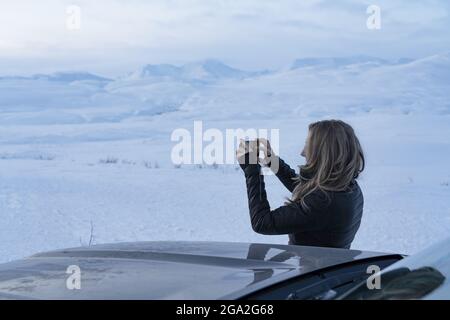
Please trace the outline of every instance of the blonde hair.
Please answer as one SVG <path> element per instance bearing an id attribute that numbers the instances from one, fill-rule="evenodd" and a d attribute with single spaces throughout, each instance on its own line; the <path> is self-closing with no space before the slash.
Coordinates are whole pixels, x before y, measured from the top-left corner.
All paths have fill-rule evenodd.
<path id="1" fill-rule="evenodd" d="M 305 201 L 307 196 L 316 191 L 321 191 L 327 194 L 327 191 L 335 192 L 347 190 L 352 181 L 357 178 L 364 169 L 365 163 L 364 155 L 359 141 L 354 132 L 353 128 L 344 122 L 339 120 L 325 120 L 309 124 L 309 136 L 305 146 L 306 165 L 300 166 L 300 174 L 296 181 L 297 184 L 289 201 L 291 203 L 300 203 L 303 208 L 307 210 L 310 209 Z"/>

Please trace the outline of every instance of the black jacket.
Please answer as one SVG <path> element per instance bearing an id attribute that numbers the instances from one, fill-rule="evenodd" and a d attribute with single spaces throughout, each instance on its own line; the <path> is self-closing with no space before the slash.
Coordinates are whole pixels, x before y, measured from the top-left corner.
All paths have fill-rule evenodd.
<path id="1" fill-rule="evenodd" d="M 264 182 L 264 176 L 260 174 L 260 164 L 242 164 L 241 167 L 244 171 L 246 179 L 251 224 L 254 231 L 261 234 L 272 235 L 289 234 L 289 244 L 298 245 L 344 248 L 349 248 L 360 225 L 363 211 L 363 194 L 356 181 L 353 181 L 346 192 L 328 192 L 327 195 L 319 191 L 309 195 L 304 199 L 310 210 L 305 210 L 298 204 L 291 204 L 282 206 L 271 211 L 267 198 Z M 289 191 L 293 192 L 295 185 L 293 178 L 297 176 L 294 170 L 289 167 L 283 160 L 279 159 L 279 168 L 276 175 Z"/>

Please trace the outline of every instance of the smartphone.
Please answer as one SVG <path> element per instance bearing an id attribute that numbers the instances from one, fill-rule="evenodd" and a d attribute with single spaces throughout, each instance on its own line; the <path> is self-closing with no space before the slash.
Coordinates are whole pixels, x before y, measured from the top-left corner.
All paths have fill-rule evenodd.
<path id="1" fill-rule="evenodd" d="M 259 144 L 259 138 L 257 138 L 256 141 L 257 148 L 256 153 L 256 158 L 251 160 L 257 161 L 255 162 L 258 163 L 258 159 L 260 154 L 258 153 L 260 153 Z M 244 142 L 246 145 L 247 147 L 250 143 L 251 142 L 256 140 L 245 139 Z M 249 148 L 246 149 L 249 150 Z"/>

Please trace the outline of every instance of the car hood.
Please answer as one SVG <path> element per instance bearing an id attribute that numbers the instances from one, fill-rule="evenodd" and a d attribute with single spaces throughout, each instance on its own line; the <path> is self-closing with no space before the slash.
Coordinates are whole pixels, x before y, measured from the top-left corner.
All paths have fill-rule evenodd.
<path id="1" fill-rule="evenodd" d="M 383 256 L 389 254 L 352 250 L 271 244 L 206 242 L 136 242 L 131 243 L 107 244 L 53 251 L 37 254 L 29 258 L 0 265 L 0 298 L 12 299 L 201 299 L 238 298 L 255 291 L 290 278 L 325 268 L 349 262 Z M 80 289 L 70 284 L 79 275 Z"/>

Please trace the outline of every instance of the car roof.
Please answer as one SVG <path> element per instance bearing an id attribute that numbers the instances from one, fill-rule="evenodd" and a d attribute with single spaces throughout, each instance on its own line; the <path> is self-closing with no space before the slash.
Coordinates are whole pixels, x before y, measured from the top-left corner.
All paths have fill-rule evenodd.
<path id="1" fill-rule="evenodd" d="M 0 265 L 0 298 L 49 299 L 217 299 L 221 298 L 230 299 L 238 298 L 284 280 L 332 266 L 355 261 L 391 255 L 381 253 L 352 250 L 271 244 L 212 242 L 135 242 L 98 245 L 40 253 L 28 258 Z M 80 273 L 80 289 L 69 290 L 66 283 L 78 266 Z"/>

